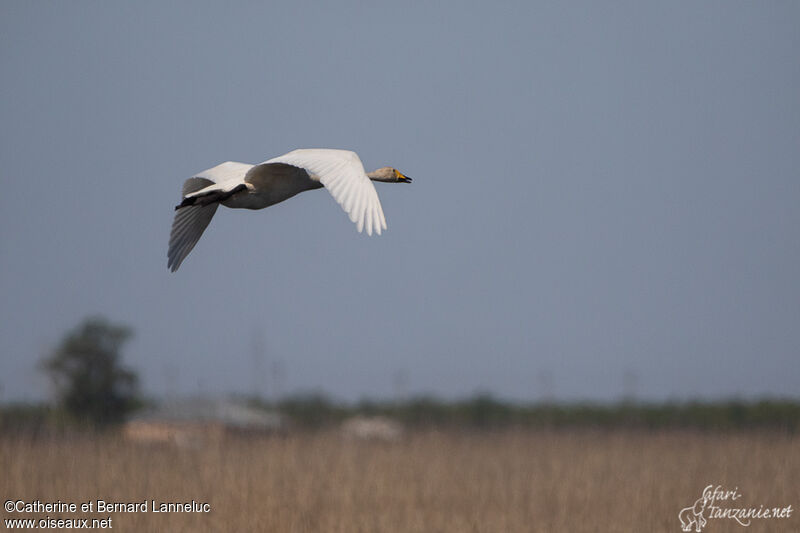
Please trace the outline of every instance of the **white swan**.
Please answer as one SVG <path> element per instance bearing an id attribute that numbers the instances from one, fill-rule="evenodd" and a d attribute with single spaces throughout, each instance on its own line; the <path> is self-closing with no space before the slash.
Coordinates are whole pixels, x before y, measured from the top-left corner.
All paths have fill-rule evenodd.
<path id="1" fill-rule="evenodd" d="M 391 167 L 383 167 L 367 174 L 358 155 L 352 151 L 328 149 L 299 149 L 256 165 L 234 162 L 226 162 L 199 173 L 184 182 L 181 203 L 177 206 L 170 237 L 168 252 L 168 268 L 175 272 L 198 241 L 220 204 L 230 208 L 260 209 L 276 204 L 304 191 L 325 187 L 357 226 L 359 233 L 365 228 L 369 236 L 387 228 L 381 204 L 371 181 L 410 183 L 411 179 Z"/>

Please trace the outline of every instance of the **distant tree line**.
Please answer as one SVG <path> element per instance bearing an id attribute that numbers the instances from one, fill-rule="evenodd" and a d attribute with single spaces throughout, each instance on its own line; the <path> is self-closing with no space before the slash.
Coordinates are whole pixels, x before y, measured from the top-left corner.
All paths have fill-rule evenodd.
<path id="1" fill-rule="evenodd" d="M 513 427 L 544 428 L 639 428 L 643 429 L 684 428 L 719 430 L 748 429 L 767 429 L 794 432 L 800 430 L 800 402 L 792 400 L 770 400 L 750 401 L 736 400 L 709 402 L 693 401 L 688 402 L 642 403 L 622 402 L 613 404 L 591 403 L 537 403 L 527 404 L 504 401 L 488 394 L 479 394 L 459 401 L 447 401 L 428 396 L 414 398 L 404 401 L 364 401 L 354 404 L 337 402 L 317 393 L 295 396 L 270 404 L 256 402 L 264 407 L 279 410 L 297 425 L 314 428 L 335 424 L 353 415 L 379 415 L 393 418 L 411 427 L 424 428 L 443 427 L 485 430 Z"/>
<path id="2" fill-rule="evenodd" d="M 458 401 L 446 401 L 431 397 L 419 397 L 400 402 L 382 401 L 364 401 L 353 404 L 335 401 L 321 394 L 291 396 L 276 402 L 251 400 L 252 406 L 281 412 L 296 429 L 316 430 L 335 427 L 347 418 L 358 415 L 386 416 L 401 422 L 411 429 L 447 429 L 487 431 L 511 428 L 558 429 L 581 428 L 658 430 L 663 429 L 734 430 L 767 430 L 794 433 L 800 431 L 800 402 L 789 400 L 694 402 L 651 404 L 619 403 L 615 404 L 575 403 L 521 404 L 506 402 L 484 394 Z M 69 415 L 60 407 L 43 405 L 7 405 L 0 408 L 0 430 L 33 429 L 55 425 L 64 427 L 82 419 Z"/>

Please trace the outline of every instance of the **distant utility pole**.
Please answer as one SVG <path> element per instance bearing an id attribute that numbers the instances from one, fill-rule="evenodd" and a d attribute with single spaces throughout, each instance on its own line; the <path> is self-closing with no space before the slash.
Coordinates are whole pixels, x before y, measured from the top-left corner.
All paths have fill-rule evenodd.
<path id="1" fill-rule="evenodd" d="M 639 380 L 638 373 L 634 370 L 629 368 L 624 371 L 622 378 L 622 401 L 628 403 L 633 403 L 636 399 L 638 391 L 638 384 Z"/>
<path id="2" fill-rule="evenodd" d="M 538 371 L 537 380 L 539 391 L 539 400 L 541 403 L 550 404 L 555 402 L 555 395 L 554 376 L 552 371 L 547 368 L 543 368 Z"/>
<path id="3" fill-rule="evenodd" d="M 400 368 L 395 371 L 392 376 L 392 381 L 395 394 L 395 400 L 399 403 L 408 399 L 408 394 L 409 376 L 407 370 Z"/>
<path id="4" fill-rule="evenodd" d="M 251 346 L 252 350 L 252 394 L 255 399 L 263 399 L 265 396 L 264 386 L 265 382 L 265 355 L 266 351 L 263 330 L 256 326 L 253 329 L 252 342 Z"/>
<path id="5" fill-rule="evenodd" d="M 178 385 L 178 378 L 179 376 L 177 368 L 173 363 L 168 362 L 164 362 L 162 368 L 165 389 L 164 392 L 164 398 L 168 400 L 174 400 L 175 398 Z"/>
<path id="6" fill-rule="evenodd" d="M 286 368 L 282 359 L 276 358 L 271 362 L 272 398 L 272 402 L 278 402 L 282 396 L 284 391 L 283 388 L 286 377 Z"/>

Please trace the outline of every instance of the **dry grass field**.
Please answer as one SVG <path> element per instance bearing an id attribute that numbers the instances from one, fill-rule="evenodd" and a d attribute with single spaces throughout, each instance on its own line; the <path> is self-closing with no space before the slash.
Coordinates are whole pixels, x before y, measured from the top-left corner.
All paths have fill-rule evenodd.
<path id="1" fill-rule="evenodd" d="M 707 484 L 737 487 L 744 505 L 800 506 L 800 437 L 774 433 L 730 433 L 563 430 L 555 431 L 506 431 L 491 433 L 428 432 L 413 434 L 396 443 L 354 442 L 342 439 L 337 433 L 311 433 L 261 439 L 239 439 L 200 449 L 181 450 L 174 447 L 134 444 L 115 437 L 38 440 L 0 437 L 0 493 L 5 500 L 85 502 L 100 499 L 110 502 L 209 502 L 210 513 L 111 513 L 113 530 L 134 532 L 157 531 L 385 532 L 648 531 L 680 531 L 677 515 L 681 508 L 692 505 Z M 746 529 L 729 520 L 710 520 L 703 531 L 800 531 L 800 516 L 782 520 L 756 520 Z M 105 518 L 109 513 L 80 513 L 3 513 L 3 517 Z"/>

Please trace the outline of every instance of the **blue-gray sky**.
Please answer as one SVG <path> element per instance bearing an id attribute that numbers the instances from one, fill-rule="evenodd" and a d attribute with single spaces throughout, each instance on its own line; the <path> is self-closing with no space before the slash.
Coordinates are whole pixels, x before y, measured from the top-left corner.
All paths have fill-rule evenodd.
<path id="1" fill-rule="evenodd" d="M 137 331 L 123 354 L 150 393 L 251 392 L 276 359 L 285 365 L 284 392 L 318 388 L 346 399 L 392 396 L 397 375 L 407 376 L 406 392 L 461 396 L 480 389 L 510 398 L 615 399 L 627 389 L 645 399 L 800 395 L 800 7 L 794 2 L 726 2 L 413 3 L 337 2 L 329 6 L 302 2 L 3 2 L 0 8 L 0 292 L 0 399 L 37 399 L 48 393 L 35 363 L 86 316 L 102 314 Z M 376 184 L 390 228 L 381 238 L 361 236 L 326 191 L 313 191 L 259 212 L 222 209 L 176 275 L 166 271 L 167 237 L 183 179 L 227 159 L 256 163 L 302 146 L 357 150 L 368 169 L 391 164 L 414 178 L 412 186 Z M 254 364 L 254 346 L 263 345 L 264 364 Z"/>

